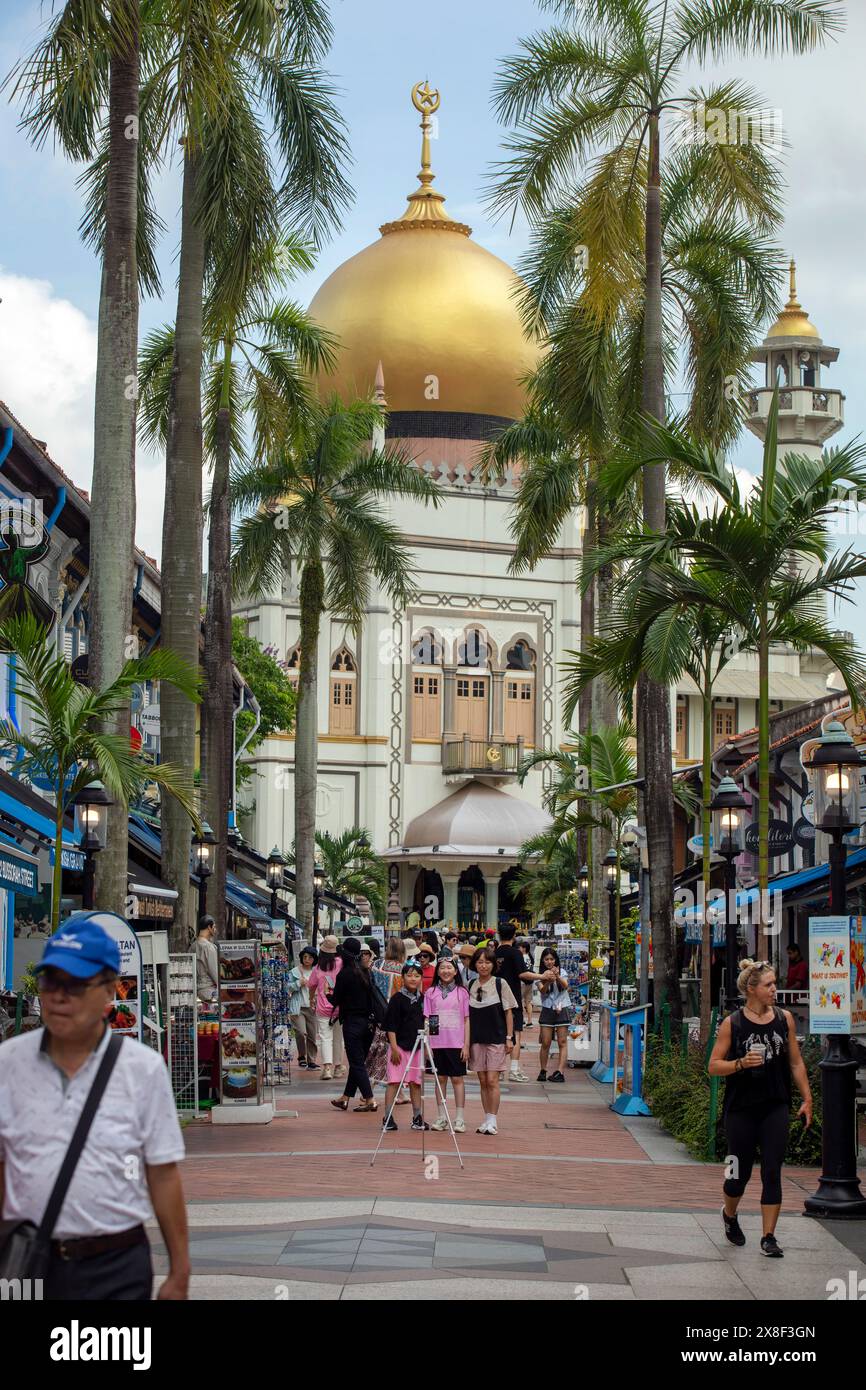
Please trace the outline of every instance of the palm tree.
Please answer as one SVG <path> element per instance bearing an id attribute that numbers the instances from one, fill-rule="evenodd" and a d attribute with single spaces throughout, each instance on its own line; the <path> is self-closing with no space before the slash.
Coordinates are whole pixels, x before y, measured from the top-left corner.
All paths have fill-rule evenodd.
<path id="1" fill-rule="evenodd" d="M 519 864 L 516 873 L 507 886 L 513 901 L 520 900 L 529 912 L 543 920 L 566 920 L 569 910 L 569 894 L 574 891 L 577 881 L 577 866 L 579 859 L 576 833 L 569 832 L 562 836 L 555 832 L 543 832 L 521 845 Z"/>
<path id="2" fill-rule="evenodd" d="M 98 324 L 94 422 L 94 457 L 91 490 L 89 681 L 96 691 L 115 681 L 130 653 L 127 649 L 132 614 L 135 505 L 136 370 L 139 298 L 137 258 L 138 225 L 140 16 L 138 0 L 115 0 L 88 8 L 68 0 L 28 59 L 18 68 L 11 95 L 24 98 L 23 127 L 38 146 L 52 133 L 66 154 L 75 159 L 93 159 L 100 144 L 105 218 Z M 122 911 L 126 892 L 128 833 L 126 806 L 121 802 L 109 813 L 107 843 L 98 863 L 99 900 L 111 910 Z M 111 724 L 118 735 L 129 724 L 128 711 L 119 710 Z"/>
<path id="3" fill-rule="evenodd" d="M 204 311 L 204 452 L 212 468 L 208 540 L 208 580 L 203 642 L 204 692 L 202 710 L 201 767 L 205 814 L 212 827 L 227 826 L 231 777 L 233 697 L 232 690 L 231 520 L 230 469 L 267 454 L 288 431 L 294 416 L 306 412 L 309 402 L 309 373 L 333 365 L 332 339 L 295 304 L 277 296 L 278 283 L 294 270 L 310 268 L 313 257 L 296 237 L 263 248 L 259 259 L 251 261 L 246 245 L 247 279 L 232 273 L 238 253 L 237 238 L 224 232 L 213 258 L 210 292 Z M 148 335 L 142 350 L 139 374 L 143 431 L 150 442 L 166 443 L 175 334 L 171 324 Z M 224 900 L 227 844 L 223 830 L 218 836 L 214 867 L 214 901 Z M 226 302 L 224 286 L 229 281 L 234 302 Z"/>
<path id="4" fill-rule="evenodd" d="M 703 592 L 702 600 L 662 607 L 659 601 L 659 582 L 664 568 L 657 564 L 650 573 L 633 567 L 621 574 L 615 603 L 603 634 L 589 640 L 573 662 L 563 663 L 564 715 L 570 720 L 584 690 L 601 677 L 615 686 L 626 709 L 630 710 L 641 670 L 647 670 L 653 679 L 670 687 L 685 674 L 691 675 L 701 694 L 703 717 L 702 760 L 702 821 L 704 912 L 702 939 L 701 1037 L 707 1041 L 711 1016 L 711 967 L 712 929 L 707 911 L 710 887 L 710 804 L 712 797 L 712 703 L 715 680 L 737 651 L 745 646 L 729 617 L 717 607 L 724 581 L 716 574 L 703 572 L 698 564 L 691 567 L 690 577 Z"/>
<path id="5" fill-rule="evenodd" d="M 370 441 L 385 422 L 381 407 L 372 401 L 357 400 L 345 405 L 334 397 L 297 420 L 281 448 L 262 464 L 239 472 L 231 482 L 235 509 L 257 509 L 238 525 L 232 564 L 233 588 L 256 595 L 270 592 L 288 571 L 297 571 L 300 582 L 300 663 L 295 743 L 295 835 L 297 859 L 296 915 L 306 927 L 311 923 L 318 743 L 317 683 L 319 631 L 325 612 L 358 631 L 376 583 L 395 606 L 404 607 L 412 588 L 413 571 L 406 542 L 386 511 L 389 501 L 403 497 L 438 506 L 438 486 L 418 470 L 402 447 L 371 448 Z"/>
<path id="6" fill-rule="evenodd" d="M 355 826 L 335 836 L 326 831 L 316 831 L 315 842 L 320 852 L 326 881 L 333 892 L 351 899 L 361 895 L 368 900 L 377 919 L 384 920 L 387 899 L 387 869 L 372 849 L 365 829 Z M 289 864 L 295 864 L 294 844 L 289 855 Z"/>
<path id="7" fill-rule="evenodd" d="M 814 459 L 787 452 L 780 461 L 777 446 L 778 390 L 769 408 L 761 475 L 748 495 L 741 493 L 736 476 L 712 450 L 694 441 L 683 428 L 649 423 L 644 454 L 652 460 L 665 459 L 707 491 L 715 507 L 708 515 L 696 505 L 669 498 L 666 531 L 634 533 L 614 547 L 617 557 L 635 566 L 633 583 L 644 587 L 649 605 L 669 622 L 671 613 L 712 605 L 743 647 L 757 652 L 759 681 L 758 720 L 759 767 L 758 866 L 762 925 L 766 928 L 768 911 L 769 739 L 769 657 L 772 644 L 786 643 L 798 650 L 823 652 L 839 672 L 853 700 L 862 703 L 866 689 L 866 660 L 854 643 L 829 626 L 825 616 L 826 599 L 843 600 L 853 589 L 854 580 L 866 574 L 866 555 L 847 549 L 833 553 L 829 524 L 843 497 L 866 501 L 866 445 L 857 442 Z M 608 484 L 616 491 L 640 465 L 634 459 L 610 466 Z"/>
<path id="8" fill-rule="evenodd" d="M 0 754 L 16 756 L 15 774 L 27 778 L 35 774 L 52 782 L 55 798 L 55 855 L 52 906 L 52 928 L 59 925 L 62 863 L 62 837 L 64 816 L 77 793 L 98 777 L 113 796 L 124 805 L 148 784 L 156 784 L 164 794 L 162 800 L 175 799 L 189 819 L 197 824 L 192 779 L 188 773 L 165 763 L 153 764 L 132 750 L 128 731 L 122 735 L 109 731 L 114 717 L 128 705 L 135 685 L 150 681 L 177 684 L 191 701 L 197 699 L 197 678 L 174 654 L 162 649 L 145 658 L 127 661 L 115 681 L 99 691 L 75 682 L 65 660 L 53 652 L 46 629 L 30 615 L 10 619 L 0 626 L 0 647 L 15 654 L 19 697 L 30 712 L 30 731 L 22 733 L 10 720 L 0 720 Z"/>
<path id="9" fill-rule="evenodd" d="M 548 8 L 567 17 L 567 24 L 525 42 L 519 55 L 507 60 L 494 97 L 499 118 L 516 126 L 492 201 L 501 211 L 522 209 L 532 221 L 542 221 L 567 200 L 575 168 L 595 158 L 600 175 L 593 209 L 595 229 L 603 229 L 608 258 L 626 284 L 630 278 L 640 293 L 639 350 L 631 359 L 640 387 L 643 413 L 661 422 L 665 419 L 665 344 L 663 290 L 662 192 L 668 171 L 662 159 L 662 119 L 664 112 L 697 112 L 701 105 L 734 116 L 762 105 L 753 92 L 733 81 L 708 90 L 681 90 L 682 72 L 688 65 L 753 51 L 801 53 L 823 42 L 842 26 L 841 6 L 829 0 L 681 0 L 545 0 Z M 666 995 L 676 1008 L 678 995 L 673 948 L 673 889 L 670 709 L 667 688 L 642 676 L 638 694 L 639 760 L 645 784 L 643 819 L 647 825 L 660 1004 Z M 665 459 L 644 466 L 642 495 L 645 526 L 660 533 L 665 525 Z M 741 145 L 703 144 L 699 154 L 731 187 L 742 169 Z M 635 271 L 629 217 L 617 215 L 639 198 L 643 217 L 643 255 Z M 778 179 L 767 160 L 767 215 L 775 210 Z M 747 157 L 762 158 L 757 142 L 746 142 Z M 596 298 L 598 316 L 603 322 L 605 306 L 601 292 Z M 723 381 L 710 379 L 710 390 L 721 393 Z M 600 292 L 611 276 L 595 276 Z"/>

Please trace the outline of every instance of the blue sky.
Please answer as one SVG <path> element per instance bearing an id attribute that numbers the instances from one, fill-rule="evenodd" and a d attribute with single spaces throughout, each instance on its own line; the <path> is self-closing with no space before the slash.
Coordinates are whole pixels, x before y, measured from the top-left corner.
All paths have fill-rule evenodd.
<path id="1" fill-rule="evenodd" d="M 427 77 L 442 93 L 438 138 L 433 147 L 433 163 L 451 215 L 471 223 L 477 240 L 511 262 L 526 248 L 525 228 L 491 224 L 481 205 L 485 173 L 497 157 L 501 133 L 490 111 L 490 91 L 498 65 L 522 37 L 549 21 L 530 0 L 440 0 L 430 7 L 390 0 L 338 0 L 331 6 L 337 36 L 329 62 L 350 128 L 356 201 L 340 234 L 323 251 L 315 271 L 295 284 L 296 297 L 306 302 L 332 268 L 375 238 L 380 222 L 399 216 L 415 183 L 419 154 L 418 118 L 408 102 L 412 83 Z M 16 129 L 16 114 L 5 101 L 0 108 L 0 176 L 4 193 L 0 239 L 0 394 L 80 484 L 87 487 L 90 469 L 93 369 L 99 280 L 98 265 L 77 235 L 82 206 L 74 169 L 49 149 L 34 151 Z M 846 426 L 834 443 L 866 431 L 861 383 L 866 375 L 866 258 L 863 253 L 866 193 L 863 177 L 862 55 L 866 48 L 866 5 L 851 3 L 847 33 L 833 48 L 797 59 L 740 61 L 719 70 L 752 83 L 781 114 L 790 149 L 786 161 L 789 193 L 784 245 L 797 257 L 799 298 L 826 340 L 842 350 L 827 382 L 846 391 Z M 172 171 L 159 184 L 159 207 L 170 229 L 161 249 L 164 299 L 142 304 L 141 331 L 173 316 L 179 180 Z M 36 0 L 4 0 L 0 14 L 0 69 L 4 74 L 37 38 L 44 7 Z M 150 554 L 158 554 L 161 523 L 161 462 L 143 454 L 139 463 L 139 538 Z M 866 604 L 860 602 L 839 616 L 866 643 Z M 736 461 L 754 470 L 759 464 L 759 443 L 747 434 Z"/>

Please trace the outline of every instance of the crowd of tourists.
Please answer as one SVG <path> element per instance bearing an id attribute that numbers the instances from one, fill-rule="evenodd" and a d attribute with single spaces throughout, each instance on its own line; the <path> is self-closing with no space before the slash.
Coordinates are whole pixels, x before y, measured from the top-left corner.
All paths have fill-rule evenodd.
<path id="1" fill-rule="evenodd" d="M 321 1070 L 322 1080 L 345 1079 L 343 1092 L 330 1103 L 344 1112 L 357 1095 L 356 1112 L 378 1111 L 373 1089 L 378 1081 L 386 1084 L 383 1126 L 390 1132 L 398 1128 L 394 1112 L 398 1103 L 412 1105 L 411 1129 L 448 1129 L 446 1093 L 450 1081 L 454 1107 L 453 1131 L 465 1133 L 465 1076 L 473 1071 L 480 1085 L 483 1119 L 476 1132 L 496 1135 L 502 1076 L 519 1085 L 531 1080 L 521 1069 L 522 1034 L 533 1026 L 533 991 L 538 988 L 541 1004 L 538 1021 L 541 1055 L 540 1082 L 563 1083 L 572 1002 L 557 952 L 545 946 L 536 970 L 528 939 L 519 939 L 513 922 L 466 942 L 455 932 L 417 929 L 388 939 L 381 959 L 377 941 L 326 936 L 317 950 L 304 946 L 291 976 L 294 991 L 289 1005 L 301 1069 Z M 430 1126 L 423 1116 L 422 1085 L 425 1068 L 435 1072 L 438 1115 Z M 554 1045 L 557 1050 L 556 1066 L 548 1073 L 548 1060 Z"/>

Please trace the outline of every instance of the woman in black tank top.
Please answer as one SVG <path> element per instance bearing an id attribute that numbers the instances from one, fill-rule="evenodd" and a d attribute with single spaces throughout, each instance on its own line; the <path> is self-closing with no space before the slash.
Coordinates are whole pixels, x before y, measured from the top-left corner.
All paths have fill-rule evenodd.
<path id="1" fill-rule="evenodd" d="M 737 1209 L 750 1177 L 756 1153 L 760 1151 L 762 1186 L 761 1202 L 763 1230 L 761 1249 L 765 1255 L 777 1258 L 783 1256 L 774 1234 L 782 1202 L 781 1170 L 789 1134 L 792 1078 L 803 1098 L 799 1113 L 808 1127 L 812 1120 L 812 1100 L 806 1070 L 799 1048 L 792 1015 L 775 1006 L 776 984 L 774 968 L 767 962 L 741 961 L 737 987 L 747 1002 L 722 1022 L 709 1062 L 708 1074 L 727 1078 L 723 1110 L 728 1150 L 722 1214 L 726 1238 L 737 1247 L 747 1243 L 737 1218 Z"/>

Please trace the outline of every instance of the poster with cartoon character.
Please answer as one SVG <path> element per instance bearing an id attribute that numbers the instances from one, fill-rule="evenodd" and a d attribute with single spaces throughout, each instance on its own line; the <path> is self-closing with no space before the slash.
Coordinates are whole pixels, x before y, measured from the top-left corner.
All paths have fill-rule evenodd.
<path id="1" fill-rule="evenodd" d="M 851 919 L 850 945 L 851 999 L 851 1034 L 866 1034 L 866 924 L 862 915 Z"/>
<path id="2" fill-rule="evenodd" d="M 852 970 L 850 923 L 848 916 L 809 917 L 809 978 L 810 982 L 809 1031 L 816 1034 L 845 1034 L 851 1032 Z"/>

